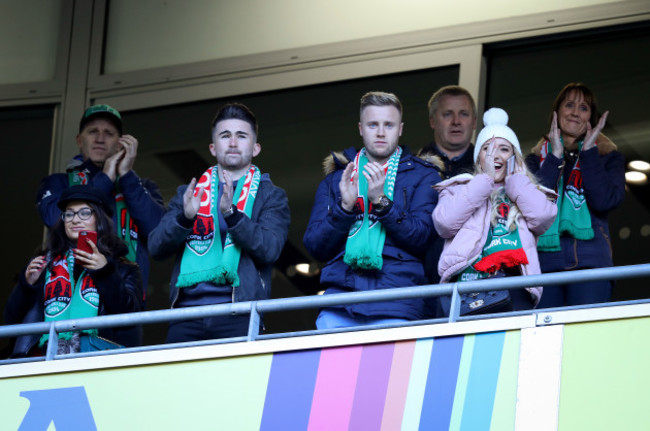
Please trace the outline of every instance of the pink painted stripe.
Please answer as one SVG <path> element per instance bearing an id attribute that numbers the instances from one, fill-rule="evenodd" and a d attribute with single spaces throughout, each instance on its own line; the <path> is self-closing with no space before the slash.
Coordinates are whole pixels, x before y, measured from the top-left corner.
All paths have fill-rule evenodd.
<path id="1" fill-rule="evenodd" d="M 381 426 L 381 431 L 391 431 L 400 429 L 402 425 L 403 417 L 411 371 L 416 342 L 414 341 L 395 342 L 393 357 Z"/>
<path id="2" fill-rule="evenodd" d="M 349 346 L 322 350 L 312 403 L 308 431 L 335 430 L 343 431 L 348 429 L 350 420 L 362 351 L 362 346 Z"/>

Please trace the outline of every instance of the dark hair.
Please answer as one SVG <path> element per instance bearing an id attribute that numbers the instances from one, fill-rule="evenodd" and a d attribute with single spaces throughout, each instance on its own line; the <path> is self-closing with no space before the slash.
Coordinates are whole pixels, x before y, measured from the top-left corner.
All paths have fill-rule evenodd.
<path id="1" fill-rule="evenodd" d="M 249 108 L 245 105 L 240 103 L 234 102 L 222 106 L 217 113 L 212 121 L 211 127 L 213 132 L 217 124 L 222 121 L 230 119 L 236 119 L 244 121 L 250 124 L 257 137 L 258 134 L 258 124 L 255 116 Z"/>
<path id="2" fill-rule="evenodd" d="M 585 102 L 589 105 L 591 112 L 589 123 L 593 127 L 596 125 L 600 116 L 598 110 L 596 98 L 592 90 L 582 83 L 569 83 L 562 89 L 556 98 L 552 106 L 552 109 L 549 120 L 549 127 L 553 119 L 553 112 L 558 112 L 561 105 L 571 92 L 576 91 L 583 95 Z"/>
<path id="3" fill-rule="evenodd" d="M 444 86 L 437 90 L 431 97 L 428 102 L 429 117 L 432 118 L 439 105 L 440 99 L 447 96 L 463 96 L 467 97 L 471 105 L 472 109 L 472 113 L 475 118 L 477 115 L 476 108 L 476 104 L 472 96 L 469 91 L 464 88 L 460 86 L 454 85 L 447 85 L 449 86 Z"/>
<path id="4" fill-rule="evenodd" d="M 373 91 L 365 94 L 361 97 L 360 106 L 360 115 L 366 107 L 371 106 L 392 106 L 396 108 L 401 116 L 403 111 L 401 102 L 395 94 L 384 92 Z"/>
<path id="5" fill-rule="evenodd" d="M 126 255 L 128 251 L 126 244 L 121 239 L 116 236 L 113 222 L 102 208 L 98 205 L 92 202 L 85 202 L 93 211 L 95 215 L 97 236 L 97 246 L 100 252 L 107 257 L 117 258 Z M 65 230 L 65 225 L 60 216 L 58 220 L 48 231 L 45 250 L 55 256 L 64 255 L 69 248 L 77 246 L 67 236 Z"/>

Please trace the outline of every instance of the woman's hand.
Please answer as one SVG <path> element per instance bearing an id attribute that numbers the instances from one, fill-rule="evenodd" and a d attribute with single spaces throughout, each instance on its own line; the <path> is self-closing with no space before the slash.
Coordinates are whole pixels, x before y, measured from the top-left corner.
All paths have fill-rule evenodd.
<path id="1" fill-rule="evenodd" d="M 609 113 L 607 110 L 601 117 L 598 122 L 595 128 L 592 129 L 590 123 L 587 123 L 587 131 L 583 143 L 582 151 L 586 151 L 596 146 L 596 140 L 600 133 L 604 127 Z"/>
<path id="2" fill-rule="evenodd" d="M 550 129 L 548 134 L 549 140 L 551 143 L 552 151 L 553 155 L 559 159 L 563 158 L 564 150 L 561 138 L 561 132 L 557 124 L 557 112 L 553 112 L 553 118 Z"/>
<path id="3" fill-rule="evenodd" d="M 494 157 L 496 153 L 495 137 L 494 136 L 490 139 L 488 147 L 486 151 L 485 160 L 485 164 L 484 169 L 486 174 L 490 176 L 491 178 L 495 179 L 496 173 L 494 165 Z"/>
<path id="4" fill-rule="evenodd" d="M 30 261 L 26 269 L 25 274 L 25 279 L 29 285 L 33 285 L 38 280 L 46 266 L 47 262 L 45 256 L 38 256 Z"/>
<path id="5" fill-rule="evenodd" d="M 86 240 L 92 249 L 92 253 L 85 252 L 79 249 L 74 249 L 75 260 L 79 262 L 84 268 L 92 270 L 98 270 L 102 268 L 107 264 L 107 260 L 105 256 L 100 253 L 96 245 L 90 240 Z"/>

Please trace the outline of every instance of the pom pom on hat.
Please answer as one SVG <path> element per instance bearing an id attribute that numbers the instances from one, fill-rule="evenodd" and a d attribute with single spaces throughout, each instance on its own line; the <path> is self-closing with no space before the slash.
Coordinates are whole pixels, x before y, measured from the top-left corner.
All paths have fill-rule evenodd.
<path id="1" fill-rule="evenodd" d="M 491 108 L 483 114 L 483 121 L 485 126 L 480 132 L 477 138 L 474 153 L 474 161 L 477 161 L 480 150 L 484 143 L 493 137 L 505 139 L 511 143 L 516 151 L 521 155 L 521 148 L 517 137 L 513 130 L 508 127 L 507 125 L 509 118 L 507 112 L 500 108 Z"/>

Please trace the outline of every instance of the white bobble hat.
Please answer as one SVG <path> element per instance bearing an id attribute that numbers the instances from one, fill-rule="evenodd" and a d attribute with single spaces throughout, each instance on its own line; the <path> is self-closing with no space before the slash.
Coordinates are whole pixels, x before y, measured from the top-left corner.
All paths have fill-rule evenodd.
<path id="1" fill-rule="evenodd" d="M 480 132 L 477 138 L 474 150 L 474 161 L 477 161 L 481 148 L 485 142 L 489 140 L 493 137 L 505 139 L 511 143 L 516 151 L 521 155 L 521 148 L 517 137 L 513 130 L 508 127 L 507 124 L 509 118 L 507 112 L 500 108 L 491 108 L 483 114 L 483 122 L 485 126 Z"/>

